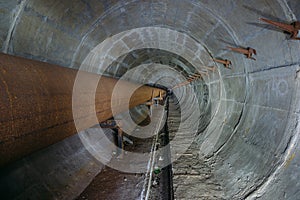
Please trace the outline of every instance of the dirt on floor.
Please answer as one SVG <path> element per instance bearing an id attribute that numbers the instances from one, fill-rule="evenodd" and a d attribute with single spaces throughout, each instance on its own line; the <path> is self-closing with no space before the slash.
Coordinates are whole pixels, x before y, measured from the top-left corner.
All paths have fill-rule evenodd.
<path id="1" fill-rule="evenodd" d="M 111 168 L 105 165 L 105 168 L 95 177 L 91 183 L 81 194 L 77 199 L 78 200 L 114 200 L 132 200 L 141 199 L 142 192 L 145 181 L 145 174 L 129 173 L 125 173 Z M 136 138 L 129 138 L 133 141 L 133 145 L 128 144 L 124 146 L 125 151 L 144 152 L 150 152 L 153 140 L 153 138 L 142 139 Z M 114 164 L 120 162 L 116 156 L 111 160 Z M 148 119 L 139 125 L 146 125 L 149 123 Z M 125 154 L 123 159 L 126 159 L 126 154 Z"/>

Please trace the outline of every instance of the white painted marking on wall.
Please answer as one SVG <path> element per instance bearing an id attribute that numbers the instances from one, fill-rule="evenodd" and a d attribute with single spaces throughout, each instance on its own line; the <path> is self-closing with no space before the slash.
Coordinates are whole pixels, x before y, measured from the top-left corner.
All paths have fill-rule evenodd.
<path id="1" fill-rule="evenodd" d="M 273 182 L 276 181 L 281 173 L 285 170 L 287 164 L 293 156 L 297 147 L 298 145 L 299 147 L 300 135 L 300 123 L 296 123 L 296 126 L 294 132 L 295 133 L 292 137 L 290 142 L 287 147 L 286 151 L 285 151 L 281 161 L 281 163 L 276 169 L 267 179 L 259 188 L 246 198 L 246 200 L 253 200 L 263 196 L 267 191 L 269 186 L 275 183 Z M 296 98 L 295 98 L 291 104 L 291 106 L 295 104 L 295 108 L 300 108 L 300 102 L 298 97 Z M 298 83 L 297 81 L 295 91 L 299 90 L 300 86 L 300 85 L 299 81 Z M 298 115 L 297 121 L 299 122 L 299 117 Z M 295 124 L 291 124 L 292 126 Z"/>
<path id="2" fill-rule="evenodd" d="M 289 19 L 289 20 L 293 21 L 297 21 L 297 18 L 291 9 L 286 1 L 287 0 L 277 0 L 278 4 L 279 3 L 283 10 L 285 14 Z"/>
<path id="3" fill-rule="evenodd" d="M 282 97 L 283 97 L 288 94 L 289 90 L 289 86 L 288 82 L 284 79 L 277 80 L 273 78 L 272 79 L 266 82 L 267 94 L 267 98 L 268 102 L 271 101 L 272 94 L 274 94 L 277 98 Z"/>
<path id="4" fill-rule="evenodd" d="M 18 24 L 19 18 L 19 17 L 24 9 L 25 6 L 27 2 L 27 0 L 23 0 L 19 5 L 16 9 L 17 9 L 17 10 L 14 17 L 8 32 L 7 37 L 4 44 L 4 48 L 3 52 L 6 53 L 8 53 L 9 46 L 13 33 L 13 32 L 15 29 L 17 22 Z"/>
<path id="5" fill-rule="evenodd" d="M 203 41 L 206 41 L 211 34 L 219 27 L 220 23 L 219 19 L 216 24 L 207 32 L 206 33 L 203 39 Z"/>

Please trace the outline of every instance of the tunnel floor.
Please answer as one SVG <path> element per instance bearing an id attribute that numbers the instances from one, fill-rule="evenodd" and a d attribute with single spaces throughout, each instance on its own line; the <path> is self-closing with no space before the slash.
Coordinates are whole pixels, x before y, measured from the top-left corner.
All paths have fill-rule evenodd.
<path id="1" fill-rule="evenodd" d="M 139 199 L 141 192 L 143 188 L 144 180 L 144 174 L 133 174 L 123 173 L 119 171 L 112 169 L 106 166 L 99 175 L 95 177 L 91 184 L 85 189 L 77 199 L 79 200 L 90 199 L 101 199 L 105 200 L 116 199 L 121 199 L 128 200 Z"/>
<path id="2" fill-rule="evenodd" d="M 111 160 L 109 165 L 104 167 L 104 168 L 92 181 L 87 187 L 80 195 L 77 199 L 79 200 L 96 199 L 101 199 L 105 200 L 118 199 L 126 200 L 141 199 L 142 195 L 146 195 L 147 186 L 149 179 L 146 173 L 128 173 L 117 170 L 110 167 L 109 166 L 111 163 L 112 165 L 120 163 L 121 166 L 124 160 L 125 162 L 128 157 L 126 152 L 142 152 L 140 153 L 150 152 L 156 136 L 148 138 L 143 139 L 129 136 L 125 133 L 126 137 L 130 138 L 133 142 L 133 144 L 125 143 L 124 148 L 125 152 L 123 158 L 119 158 L 116 154 Z M 168 199 L 164 194 L 163 189 L 163 185 L 159 184 L 161 178 L 161 174 L 155 175 L 153 174 L 151 189 L 149 199 Z M 149 117 L 139 124 L 141 126 L 146 126 L 151 122 Z M 154 109 L 153 113 L 153 117 L 158 117 Z M 139 161 L 131 161 L 131 162 L 139 164 Z M 148 130 L 153 132 L 153 127 Z M 137 128 L 135 132 L 141 131 Z M 163 131 L 162 129 L 159 134 Z"/>
<path id="3" fill-rule="evenodd" d="M 145 174 L 141 174 L 125 173 L 111 168 L 105 165 L 105 168 L 95 177 L 91 183 L 81 194 L 78 198 L 78 200 L 89 199 L 101 199 L 105 200 L 116 199 L 122 199 L 126 200 L 139 199 L 140 196 L 143 189 L 143 185 L 145 180 Z M 133 145 L 126 145 L 124 149 L 127 151 L 150 151 L 153 139 L 151 138 L 147 139 L 146 141 L 141 139 L 136 138 Z M 118 158 L 114 157 L 110 162 L 118 162 Z M 126 159 L 126 154 L 125 154 L 123 159 Z M 145 120 L 142 124 L 147 122 Z"/>
<path id="4" fill-rule="evenodd" d="M 164 200 L 175 199 L 217 199 L 215 200 L 225 199 L 224 196 L 223 189 L 217 180 L 214 173 L 213 160 L 206 159 L 199 156 L 198 151 L 199 148 L 195 140 L 183 155 L 172 164 L 171 180 L 168 179 L 168 167 L 162 169 L 162 173 L 153 176 L 149 199 L 157 200 L 160 199 Z M 79 200 L 94 199 L 102 199 L 106 200 L 115 199 L 123 199 L 125 200 L 140 199 L 142 194 L 145 189 L 145 182 L 148 182 L 146 173 L 125 173 L 106 166 L 93 180 L 77 199 Z M 180 109 L 175 100 L 171 98 L 170 102 L 167 122 L 168 132 L 170 138 L 174 137 L 180 123 Z M 153 137 L 148 139 L 129 138 L 133 140 L 133 145 L 127 145 L 123 148 L 127 151 L 144 152 L 150 152 L 153 141 Z M 139 125 L 146 125 L 150 122 L 148 118 Z M 119 162 L 118 158 L 115 157 L 110 161 L 115 163 Z M 166 132 L 166 129 L 162 129 L 159 134 Z M 126 159 L 126 154 L 125 154 L 122 160 Z M 169 197 L 168 192 L 173 192 Z M 211 195 L 211 191 L 214 191 L 213 195 Z M 171 188 L 167 187 L 171 184 Z"/>

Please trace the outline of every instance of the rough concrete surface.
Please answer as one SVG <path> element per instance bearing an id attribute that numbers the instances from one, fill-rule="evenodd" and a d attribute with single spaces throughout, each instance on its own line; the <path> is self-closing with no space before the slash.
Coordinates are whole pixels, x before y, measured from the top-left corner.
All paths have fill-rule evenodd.
<path id="1" fill-rule="evenodd" d="M 182 143 L 173 144 L 174 152 L 191 141 L 191 145 L 186 152 L 175 161 L 173 166 L 174 178 L 174 191 L 176 199 L 299 199 L 300 177 L 299 161 L 300 137 L 300 81 L 299 77 L 300 63 L 300 41 L 290 40 L 289 35 L 276 28 L 259 21 L 260 17 L 287 23 L 300 20 L 300 4 L 298 0 L 228 0 L 224 1 L 202 0 L 72 0 L 1 0 L 0 5 L 0 51 L 10 54 L 61 65 L 67 67 L 78 69 L 84 64 L 83 69 L 96 73 L 102 73 L 119 79 L 127 72 L 126 80 L 142 83 L 155 83 L 171 88 L 183 82 L 185 78 L 197 71 L 208 71 L 202 66 L 216 66 L 216 72 L 210 71 L 192 83 L 173 91 L 181 105 L 170 107 L 177 114 L 171 115 L 170 134 L 173 129 L 175 135 L 180 122 L 186 122 L 182 132 L 178 133 Z M 69 199 L 79 192 L 77 186 L 70 191 L 56 184 L 61 181 L 66 185 L 73 185 L 74 177 L 67 179 L 67 173 L 74 172 L 74 168 L 81 168 L 85 171 L 93 170 L 92 176 L 99 172 L 101 165 L 97 164 L 93 167 L 80 164 L 65 165 L 62 151 L 69 145 L 75 145 L 76 136 L 37 153 L 41 160 L 37 162 L 31 157 L 12 164 L 8 174 L 1 173 L 1 183 L 6 182 L 6 189 L 0 194 L 7 193 L 8 197 L 22 198 L 20 191 L 22 187 L 25 196 L 30 195 L 32 199 L 40 199 L 45 192 L 55 196 L 55 192 L 70 194 Z M 57 166 L 66 166 L 56 178 L 48 178 L 46 182 L 40 172 L 33 173 L 33 169 L 42 167 L 42 163 L 50 163 L 51 154 Z M 247 59 L 244 55 L 227 50 L 226 46 L 252 47 L 257 50 L 256 61 Z M 84 147 L 78 147 L 76 151 L 68 153 L 76 159 L 94 159 L 83 148 L 81 153 L 75 152 Z M 141 106 L 132 111 L 135 121 L 144 116 L 145 107 Z M 212 58 L 227 59 L 232 61 L 232 68 L 228 69 L 221 64 L 214 62 Z M 82 190 L 93 178 L 82 176 L 75 179 L 81 182 Z M 185 130 L 196 126 L 199 131 L 195 134 Z M 31 179 L 17 174 L 30 174 Z M 181 108 L 180 116 L 175 110 Z M 22 183 L 26 180 L 26 188 Z"/>

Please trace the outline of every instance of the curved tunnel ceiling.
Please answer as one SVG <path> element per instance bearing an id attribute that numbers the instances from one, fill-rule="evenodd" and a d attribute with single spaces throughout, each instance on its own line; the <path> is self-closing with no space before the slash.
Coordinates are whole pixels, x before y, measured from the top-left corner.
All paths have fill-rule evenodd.
<path id="1" fill-rule="evenodd" d="M 222 185 L 225 199 L 261 198 L 266 199 L 297 199 L 300 195 L 299 191 L 300 183 L 299 156 L 300 73 L 300 45 L 299 41 L 289 40 L 286 34 L 259 21 L 259 17 L 290 23 L 300 18 L 300 3 L 296 0 L 209 1 L 183 0 L 159 0 L 145 1 L 139 0 L 115 1 L 101 0 L 77 1 L 71 0 L 30 0 L 16 1 L 6 0 L 1 3 L 0 43 L 2 52 L 56 64 L 77 69 L 81 68 L 96 73 L 104 73 L 119 78 L 129 70 L 133 70 L 129 80 L 144 83 L 156 83 L 170 88 L 183 81 L 189 75 L 198 71 L 208 71 L 202 66 L 215 66 L 218 70 L 209 73 L 191 85 L 173 90 L 176 95 L 183 103 L 181 109 L 189 110 L 189 106 L 194 100 L 192 93 L 196 95 L 199 105 L 199 133 L 196 138 L 199 155 L 209 161 L 214 168 L 218 184 Z M 254 47 L 257 51 L 257 61 L 246 59 L 243 55 L 227 50 L 226 46 Z M 232 69 L 228 69 L 212 60 L 213 57 L 232 60 Z M 105 72 L 103 66 L 109 67 Z"/>

